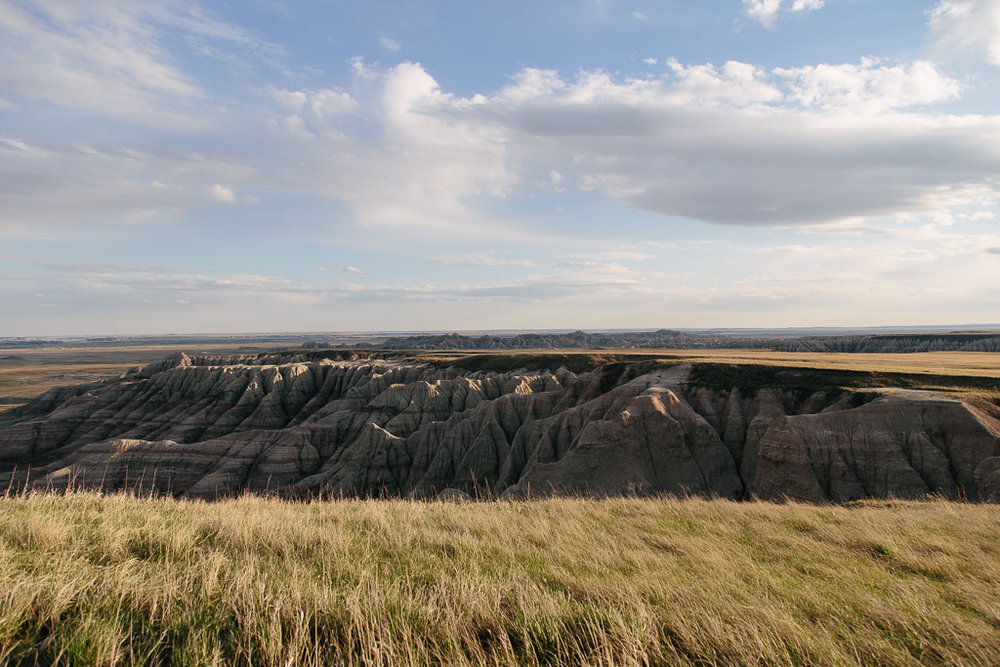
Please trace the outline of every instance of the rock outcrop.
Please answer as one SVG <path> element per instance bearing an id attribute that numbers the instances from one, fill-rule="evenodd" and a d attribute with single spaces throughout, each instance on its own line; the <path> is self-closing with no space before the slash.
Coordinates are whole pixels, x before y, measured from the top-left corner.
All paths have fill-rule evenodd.
<path id="1" fill-rule="evenodd" d="M 324 359 L 292 362 L 279 356 L 203 358 L 179 356 L 129 372 L 116 381 L 52 390 L 16 411 L 0 433 L 0 488 L 98 488 L 213 498 L 251 491 L 289 496 L 518 497 L 556 493 L 598 495 L 662 493 L 693 494 L 738 499 L 752 497 L 842 501 L 868 497 L 940 495 L 1000 501 L 1000 411 L 995 405 L 920 392 L 808 391 L 767 387 L 750 389 L 698 386 L 688 364 L 654 368 L 646 364 L 612 364 L 577 374 L 565 369 L 486 372 L 398 359 Z"/>

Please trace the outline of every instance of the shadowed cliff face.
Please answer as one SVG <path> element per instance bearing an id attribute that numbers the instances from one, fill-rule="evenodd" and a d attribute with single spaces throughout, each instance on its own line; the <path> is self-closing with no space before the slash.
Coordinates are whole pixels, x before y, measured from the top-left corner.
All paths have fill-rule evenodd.
<path id="1" fill-rule="evenodd" d="M 562 369 L 551 371 L 476 372 L 393 359 L 325 360 L 283 364 L 275 357 L 196 359 L 181 355 L 105 383 L 52 390 L 14 413 L 15 421 L 0 430 L 0 486 L 11 489 L 97 487 L 210 498 L 248 491 L 297 496 L 328 495 L 430 497 L 452 488 L 474 495 L 685 493 L 732 498 L 787 496 L 814 501 L 934 494 L 1000 501 L 1000 413 L 995 406 L 916 392 L 817 392 L 771 388 L 749 390 L 709 388 L 691 382 L 691 366 L 609 365 L 578 374 Z"/>

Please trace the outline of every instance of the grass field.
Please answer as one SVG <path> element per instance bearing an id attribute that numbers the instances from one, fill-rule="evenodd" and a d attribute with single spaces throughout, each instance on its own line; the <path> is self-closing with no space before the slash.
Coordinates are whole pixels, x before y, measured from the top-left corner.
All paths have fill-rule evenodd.
<path id="1" fill-rule="evenodd" d="M 0 663 L 5 664 L 457 664 L 997 664 L 1000 660 L 1000 507 L 942 502 L 880 502 L 843 507 L 664 499 L 550 500 L 527 503 L 440 503 L 353 501 L 300 504 L 250 497 L 212 504 L 71 493 L 66 496 L 35 495 L 0 500 Z"/>
<path id="2" fill-rule="evenodd" d="M 672 361 L 759 365 L 893 373 L 946 375 L 1000 378 L 1000 353 L 980 352 L 932 352 L 891 354 L 799 352 L 783 352 L 743 349 L 693 350 L 667 349 L 612 349 L 592 350 L 566 349 L 565 350 L 466 352 L 457 351 L 437 352 L 413 352 L 414 356 L 443 362 L 476 357 L 513 357 L 523 359 L 525 364 L 531 358 L 550 358 L 556 361 L 588 354 L 599 362 L 622 360 L 636 361 L 662 359 Z"/>

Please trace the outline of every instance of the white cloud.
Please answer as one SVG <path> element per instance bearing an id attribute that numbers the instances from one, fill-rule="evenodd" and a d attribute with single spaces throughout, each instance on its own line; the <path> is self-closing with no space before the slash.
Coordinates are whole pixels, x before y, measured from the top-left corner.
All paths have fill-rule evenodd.
<path id="1" fill-rule="evenodd" d="M 238 200 L 232 189 L 216 183 L 206 188 L 209 196 L 214 200 L 225 203 L 234 203 Z"/>
<path id="2" fill-rule="evenodd" d="M 941 0 L 929 13 L 931 26 L 948 42 L 964 47 L 978 47 L 986 49 L 989 62 L 1000 67 L 1000 0 Z"/>
<path id="3" fill-rule="evenodd" d="M 489 124 L 504 136 L 510 152 L 506 164 L 557 163 L 568 181 L 618 199 L 634 207 L 668 215 L 721 223 L 793 225 L 938 209 L 971 200 L 996 198 L 1000 185 L 992 167 L 1000 156 L 1000 118 L 987 116 L 960 117 L 907 111 L 908 107 L 944 101 L 957 94 L 958 85 L 925 62 L 888 67 L 867 59 L 859 64 L 767 71 L 742 63 L 686 66 L 671 60 L 672 78 L 616 80 L 602 72 L 581 72 L 575 80 L 566 80 L 547 72 L 522 72 L 515 84 L 491 97 L 452 101 L 452 112 Z"/>
<path id="4" fill-rule="evenodd" d="M 397 53 L 401 48 L 401 44 L 397 41 L 387 36 L 383 36 L 378 40 L 382 48 L 391 53 Z"/>
<path id="5" fill-rule="evenodd" d="M 29 0 L 19 3 L 6 2 L 0 5 L 0 87 L 12 94 L 44 100 L 80 111 L 161 127 L 193 127 L 205 122 L 194 109 L 208 94 L 179 67 L 167 44 L 167 32 L 186 36 L 195 44 L 235 44 L 244 49 L 267 48 L 244 30 L 214 19 L 194 1 L 177 0 L 160 3 L 138 3 L 127 0 L 106 0 L 100 3 L 81 3 L 68 0 L 37 2 Z"/>
<path id="6" fill-rule="evenodd" d="M 295 146 L 297 159 L 305 165 L 295 174 L 300 184 L 315 192 L 345 202 L 353 208 L 359 222 L 364 226 L 418 229 L 423 233 L 504 236 L 510 232 L 468 203 L 479 197 L 501 197 L 509 191 L 518 178 L 505 164 L 506 145 L 502 130 L 477 118 L 461 119 L 462 110 L 478 105 L 477 99 L 459 99 L 442 91 L 436 81 L 419 64 L 406 62 L 384 71 L 368 70 L 368 81 L 377 86 L 372 97 L 364 99 L 365 112 L 356 125 L 337 124 L 338 133 L 317 142 L 315 136 L 303 137 Z M 333 121 L 325 127 L 334 128 Z"/>
<path id="7" fill-rule="evenodd" d="M 352 266 L 348 266 L 342 269 L 342 273 L 353 274 L 357 275 L 364 274 L 362 270 L 356 267 Z"/>
<path id="8" fill-rule="evenodd" d="M 651 66 L 657 64 L 659 59 L 651 57 L 647 57 L 643 59 L 644 63 Z"/>
<path id="9" fill-rule="evenodd" d="M 748 17 L 767 28 L 773 28 L 780 13 L 786 11 L 783 5 L 783 0 L 743 0 L 745 11 Z M 787 11 L 800 12 L 821 9 L 824 5 L 824 0 L 794 0 Z"/>
<path id="10" fill-rule="evenodd" d="M 727 61 L 720 69 L 712 64 L 686 66 L 670 58 L 667 63 L 676 78 L 671 86 L 653 85 L 647 93 L 652 101 L 658 97 L 676 104 L 709 105 L 741 105 L 777 101 L 781 99 L 782 93 L 768 78 L 767 72 L 755 66 L 735 61 Z M 605 82 L 611 89 L 615 85 L 610 79 Z M 629 82 L 633 88 L 636 82 Z M 620 86 L 617 92 L 623 92 Z"/>
<path id="11" fill-rule="evenodd" d="M 200 205 L 206 196 L 213 197 L 236 195 L 203 184 L 247 180 L 253 171 L 238 163 L 205 155 L 103 148 L 82 143 L 71 146 L 40 145 L 11 137 L 0 138 L 0 235 L 49 235 L 55 226 L 64 232 L 74 226 L 81 232 L 92 223 L 140 223 L 160 215 Z"/>
<path id="12" fill-rule="evenodd" d="M 743 0 L 747 15 L 754 20 L 769 28 L 773 26 L 775 20 L 780 9 L 781 0 Z"/>
<path id="13" fill-rule="evenodd" d="M 445 91 L 420 64 L 405 62 L 385 70 L 369 68 L 359 90 L 267 88 L 262 97 L 272 105 L 268 126 L 253 125 L 240 145 L 240 159 L 189 154 L 151 153 L 84 146 L 40 147 L 13 136 L 1 141 L 0 231 L 29 233 L 41 223 L 74 220 L 135 221 L 193 206 L 207 193 L 221 201 L 252 203 L 257 198 L 242 193 L 263 187 L 316 194 L 345 203 L 360 226 L 455 238 L 544 240 L 544 231 L 529 231 L 496 212 L 495 202 L 540 188 L 579 189 L 613 198 L 628 206 L 669 216 L 740 225 L 812 225 L 915 212 L 943 211 L 974 200 L 991 207 L 1000 189 L 995 167 L 1000 159 L 1000 117 L 958 116 L 929 111 L 926 107 L 956 98 L 961 87 L 927 62 L 888 64 L 873 60 L 770 70 L 737 61 L 687 65 L 671 59 L 664 73 L 644 78 L 617 77 L 602 71 L 580 71 L 572 79 L 550 70 L 523 69 L 505 89 L 462 98 Z"/>
<path id="14" fill-rule="evenodd" d="M 275 102 L 282 114 L 274 122 L 310 141 L 323 134 L 335 139 L 343 136 L 333 128 L 332 122 L 358 110 L 358 102 L 348 93 L 340 88 L 292 90 L 270 87 L 262 91 L 265 96 Z"/>
<path id="15" fill-rule="evenodd" d="M 878 112 L 890 109 L 937 103 L 957 98 L 960 91 L 958 82 L 942 74 L 929 61 L 917 61 L 908 65 L 881 66 L 874 59 L 866 58 L 858 64 L 822 65 L 793 68 L 776 68 L 774 75 L 787 80 L 787 98 L 804 106 L 826 109 L 846 108 L 858 112 Z"/>
<path id="16" fill-rule="evenodd" d="M 643 21 L 648 20 L 648 16 L 637 10 L 633 11 L 631 15 L 633 19 Z"/>
<path id="17" fill-rule="evenodd" d="M 386 70 L 368 70 L 372 94 L 355 100 L 357 110 L 351 123 L 332 118 L 316 128 L 337 129 L 337 135 L 318 142 L 313 132 L 289 145 L 302 166 L 290 174 L 299 186 L 349 204 L 362 225 L 371 228 L 391 227 L 453 237 L 511 238 L 513 224 L 488 212 L 489 202 L 542 187 L 577 188 L 615 198 L 629 206 L 666 215 L 727 224 L 788 226 L 835 223 L 869 217 L 944 210 L 970 201 L 993 202 L 1000 191 L 995 165 L 1000 157 L 1000 118 L 993 116 L 957 116 L 927 111 L 927 107 L 956 98 L 961 86 L 927 62 L 888 64 L 875 60 L 770 70 L 735 61 L 689 65 L 670 59 L 665 74 L 644 78 L 621 78 L 602 71 L 581 71 L 571 79 L 550 70 L 523 69 L 505 89 L 461 98 L 444 91 L 421 65 L 407 62 Z M 292 96 L 286 105 L 307 106 L 307 97 Z"/>

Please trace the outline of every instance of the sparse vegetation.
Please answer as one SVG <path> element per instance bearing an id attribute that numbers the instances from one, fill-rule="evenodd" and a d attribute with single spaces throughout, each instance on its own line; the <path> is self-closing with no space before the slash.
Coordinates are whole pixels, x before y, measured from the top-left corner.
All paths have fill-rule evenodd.
<path id="1" fill-rule="evenodd" d="M 997 664 L 1000 651 L 1000 507 L 943 502 L 869 502 L 846 507 L 665 499 L 551 500 L 528 503 L 432 503 L 361 501 L 294 503 L 251 497 L 211 504 L 70 493 L 66 497 L 41 494 L 0 500 L 0 662 L 7 664 L 511 664 L 715 664 Z"/>
<path id="2" fill-rule="evenodd" d="M 520 369 L 533 370 L 554 370 L 563 367 L 575 373 L 591 371 L 603 366 L 623 370 L 630 362 L 639 366 L 647 372 L 658 367 L 670 365 L 678 362 L 667 356 L 651 356 L 647 354 L 611 352 L 571 353 L 552 353 L 546 352 L 495 354 L 485 353 L 440 360 L 429 359 L 433 362 L 443 366 L 451 365 L 465 370 L 478 371 L 508 372 Z"/>
<path id="3" fill-rule="evenodd" d="M 806 392 L 887 387 L 897 387 L 907 389 L 953 391 L 961 393 L 974 392 L 986 392 L 997 389 L 997 378 L 966 376 L 948 376 L 944 375 L 835 369 L 824 369 L 751 364 L 698 363 L 693 366 L 690 380 L 695 385 L 720 389 L 737 388 L 750 391 L 766 388 L 781 388 Z"/>

